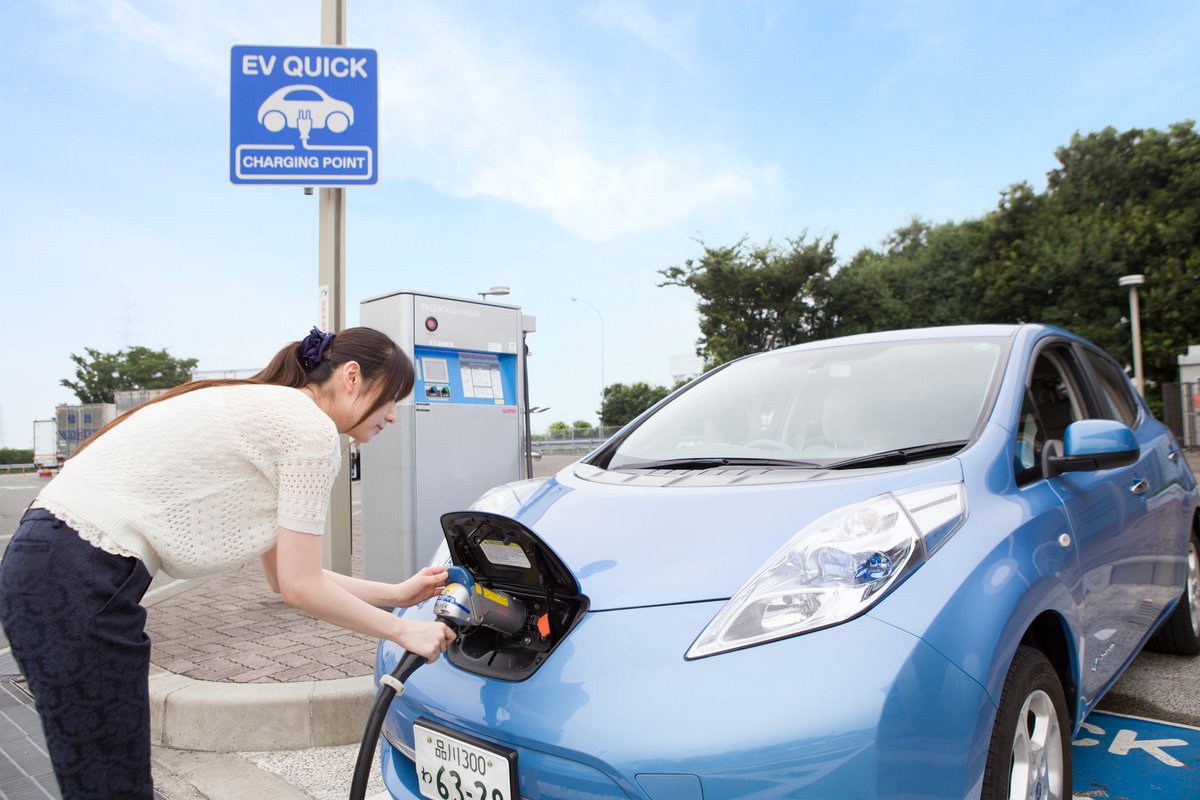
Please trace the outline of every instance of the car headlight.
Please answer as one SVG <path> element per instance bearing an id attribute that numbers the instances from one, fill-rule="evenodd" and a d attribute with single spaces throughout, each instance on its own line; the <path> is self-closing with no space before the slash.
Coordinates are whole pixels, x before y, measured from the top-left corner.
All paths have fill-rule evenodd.
<path id="1" fill-rule="evenodd" d="M 439 543 L 427 566 L 437 567 L 451 564 L 451 558 L 448 545 L 444 538 Z"/>
<path id="2" fill-rule="evenodd" d="M 966 517 L 965 492 L 960 482 L 880 495 L 858 504 L 842 507 L 816 520 L 793 536 L 749 579 L 712 620 L 689 649 L 686 657 L 694 659 L 775 640 L 842 623 L 866 611 L 917 567 L 958 528 Z"/>
<path id="3" fill-rule="evenodd" d="M 511 517 L 515 515 L 524 505 L 549 479 L 545 477 L 539 477 L 501 485 L 487 491 L 470 506 L 470 510 L 498 514 Z"/>

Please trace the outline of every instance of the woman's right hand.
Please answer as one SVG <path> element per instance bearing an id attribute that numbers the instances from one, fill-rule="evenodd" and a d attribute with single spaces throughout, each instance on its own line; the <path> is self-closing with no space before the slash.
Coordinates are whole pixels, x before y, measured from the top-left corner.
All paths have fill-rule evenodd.
<path id="1" fill-rule="evenodd" d="M 456 638 L 455 632 L 441 621 L 417 621 L 401 620 L 403 626 L 401 630 L 392 640 L 408 651 L 425 658 L 428 663 L 433 663 Z"/>

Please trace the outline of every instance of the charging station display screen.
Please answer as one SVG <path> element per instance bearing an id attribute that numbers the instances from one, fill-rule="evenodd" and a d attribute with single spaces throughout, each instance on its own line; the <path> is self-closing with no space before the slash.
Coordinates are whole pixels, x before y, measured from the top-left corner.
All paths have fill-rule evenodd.
<path id="1" fill-rule="evenodd" d="M 516 354 L 463 351 L 417 346 L 414 350 L 417 373 L 416 402 L 499 405 L 516 405 Z"/>

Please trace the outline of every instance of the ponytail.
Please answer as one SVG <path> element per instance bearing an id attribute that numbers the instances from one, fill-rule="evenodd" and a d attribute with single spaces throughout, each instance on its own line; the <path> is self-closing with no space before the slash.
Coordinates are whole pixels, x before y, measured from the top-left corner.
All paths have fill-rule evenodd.
<path id="1" fill-rule="evenodd" d="M 182 384 L 112 420 L 83 442 L 71 457 L 79 454 L 92 442 L 141 408 L 198 390 L 218 386 L 243 385 L 275 385 L 299 389 L 305 386 L 322 384 L 329 380 L 340 366 L 351 361 L 357 362 L 367 390 L 375 390 L 377 401 L 355 424 L 367 420 L 384 402 L 397 402 L 411 393 L 415 380 L 412 361 L 388 336 L 371 328 L 361 327 L 349 328 L 335 334 L 321 332 L 315 326 L 305 339 L 290 343 L 279 350 L 263 370 L 248 379 L 206 379 Z"/>

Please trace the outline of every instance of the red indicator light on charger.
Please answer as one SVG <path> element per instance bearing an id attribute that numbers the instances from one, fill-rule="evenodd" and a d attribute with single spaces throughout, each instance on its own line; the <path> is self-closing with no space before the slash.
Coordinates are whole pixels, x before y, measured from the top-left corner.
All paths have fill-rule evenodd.
<path id="1" fill-rule="evenodd" d="M 424 324 L 427 331 L 432 332 L 436 331 L 439 325 L 438 320 L 434 317 L 426 317 Z"/>

